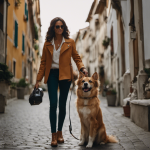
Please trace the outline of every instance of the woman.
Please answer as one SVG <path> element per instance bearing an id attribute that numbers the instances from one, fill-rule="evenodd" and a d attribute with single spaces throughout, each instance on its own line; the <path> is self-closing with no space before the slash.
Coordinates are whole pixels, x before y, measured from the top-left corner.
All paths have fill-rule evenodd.
<path id="1" fill-rule="evenodd" d="M 51 127 L 52 137 L 51 146 L 57 146 L 57 142 L 59 143 L 63 143 L 64 141 L 62 134 L 62 128 L 66 113 L 66 103 L 71 81 L 73 78 L 73 72 L 71 64 L 71 58 L 72 56 L 78 68 L 78 70 L 82 71 L 86 74 L 89 74 L 88 73 L 83 64 L 81 59 L 76 50 L 75 43 L 72 39 L 69 38 L 69 31 L 67 26 L 65 22 L 62 18 L 57 17 L 52 20 L 46 36 L 46 40 L 44 44 L 41 62 L 35 86 L 37 88 L 39 87 L 39 83 L 42 79 L 44 75 L 45 76 L 44 81 L 45 85 L 47 82 L 50 104 L 50 108 L 49 115 Z M 56 124 L 57 116 L 56 118 L 57 102 L 57 95 L 58 85 L 59 87 L 60 92 L 59 101 L 59 107 L 58 126 L 58 130 L 56 133 Z"/>

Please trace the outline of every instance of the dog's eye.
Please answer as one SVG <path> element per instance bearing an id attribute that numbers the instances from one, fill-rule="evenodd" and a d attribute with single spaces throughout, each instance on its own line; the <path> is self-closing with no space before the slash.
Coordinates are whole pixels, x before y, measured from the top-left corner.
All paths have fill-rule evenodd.
<path id="1" fill-rule="evenodd" d="M 91 82 L 93 81 L 89 80 L 90 83 L 93 83 Z"/>
<path id="2" fill-rule="evenodd" d="M 86 82 L 84 80 L 81 82 Z"/>

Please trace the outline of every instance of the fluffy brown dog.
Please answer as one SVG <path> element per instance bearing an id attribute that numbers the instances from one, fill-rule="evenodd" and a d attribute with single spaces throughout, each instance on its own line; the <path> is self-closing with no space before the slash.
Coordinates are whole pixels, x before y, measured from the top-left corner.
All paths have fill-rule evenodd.
<path id="1" fill-rule="evenodd" d="M 92 76 L 93 77 L 85 77 L 83 73 L 80 72 L 78 80 L 76 82 L 77 86 L 78 84 L 77 94 L 77 98 L 76 105 L 78 113 L 80 118 L 81 126 L 81 130 L 80 141 L 79 145 L 84 145 L 84 143 L 88 143 L 86 147 L 92 147 L 93 143 L 99 144 L 103 143 L 104 144 L 109 142 L 113 143 L 117 143 L 118 141 L 115 136 L 109 135 L 109 137 L 106 133 L 106 129 L 105 126 L 103 122 L 102 116 L 102 112 L 100 106 L 100 101 L 98 98 L 98 88 L 100 84 L 100 82 L 98 79 L 98 75 L 96 71 Z"/>

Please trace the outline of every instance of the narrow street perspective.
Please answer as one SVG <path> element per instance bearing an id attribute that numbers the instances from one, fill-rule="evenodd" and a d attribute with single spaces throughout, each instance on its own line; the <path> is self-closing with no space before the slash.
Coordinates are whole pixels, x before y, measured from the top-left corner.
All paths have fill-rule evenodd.
<path id="1" fill-rule="evenodd" d="M 150 150 L 150 8 L 150 0 L 46 0 L 0 0 L 0 150 L 29 150 L 55 149 L 62 150 L 83 150 L 88 149 L 103 150 Z M 72 134 L 79 139 L 75 139 L 70 133 L 69 128 L 70 123 L 69 116 L 69 105 L 71 95 L 70 112 L 72 127 Z M 77 109 L 75 102 L 78 96 Z M 105 129 L 102 121 L 103 119 L 106 129 L 106 134 Z M 117 142 L 118 139 L 118 143 L 105 143 L 108 142 Z M 100 101 L 100 108 L 98 99 L 97 94 Z M 79 89 L 77 96 L 76 93 L 77 89 Z M 106 135 L 113 135 L 108 138 Z M 96 143 L 102 142 L 96 146 Z M 74 88 L 71 87 L 76 84 Z M 101 107 L 102 115 L 100 109 Z"/>
<path id="2" fill-rule="evenodd" d="M 63 132 L 64 137 L 65 141 L 63 144 L 57 144 L 59 145 L 55 148 L 50 147 L 51 138 L 50 123 L 48 118 L 49 106 L 48 93 L 44 91 L 44 95 L 43 102 L 39 105 L 35 106 L 31 106 L 28 101 L 28 95 L 26 95 L 24 100 L 22 99 L 17 99 L 9 103 L 6 109 L 6 113 L 0 115 L 0 149 L 13 149 L 17 150 L 22 149 L 40 150 L 44 149 L 56 149 L 60 150 L 62 149 L 79 150 L 88 149 L 84 146 L 78 146 L 79 141 L 72 137 L 69 131 L 69 108 L 70 92 L 67 101 L 67 113 L 64 125 Z M 146 150 L 150 149 L 150 133 L 145 131 L 141 128 L 136 125 L 123 115 L 122 107 L 108 107 L 107 105 L 106 98 L 100 96 L 100 100 L 101 102 L 100 107 L 102 108 L 103 118 L 106 127 L 107 135 L 115 135 L 119 141 L 119 144 L 114 143 L 102 145 L 95 145 L 90 149 L 101 150 L 103 149 L 108 150 Z M 79 138 L 80 134 L 80 124 L 79 117 L 75 105 L 76 95 L 72 94 L 70 106 L 71 113 L 72 131 L 73 135 Z"/>

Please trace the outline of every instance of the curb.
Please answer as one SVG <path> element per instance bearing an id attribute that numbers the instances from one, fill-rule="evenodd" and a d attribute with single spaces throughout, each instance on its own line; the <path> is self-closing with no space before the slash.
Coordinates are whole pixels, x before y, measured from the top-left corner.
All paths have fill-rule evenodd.
<path id="1" fill-rule="evenodd" d="M 6 106 L 13 101 L 17 100 L 17 97 L 13 97 L 15 98 L 7 99 L 6 103 Z"/>

